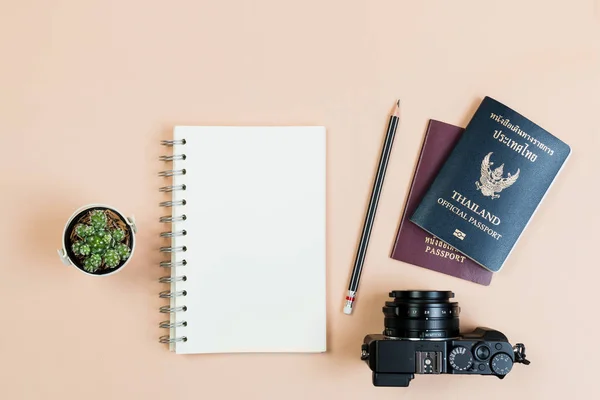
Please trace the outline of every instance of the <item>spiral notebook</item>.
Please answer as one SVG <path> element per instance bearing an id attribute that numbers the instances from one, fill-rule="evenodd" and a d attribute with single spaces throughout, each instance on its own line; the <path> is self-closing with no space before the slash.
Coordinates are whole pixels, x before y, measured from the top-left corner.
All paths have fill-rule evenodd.
<path id="1" fill-rule="evenodd" d="M 167 211 L 160 221 L 165 225 L 163 254 L 167 257 L 160 265 L 171 273 L 160 280 L 170 287 L 159 295 L 171 302 L 159 310 L 171 318 L 160 325 L 169 332 L 160 338 L 161 343 L 168 343 L 172 351 L 180 354 L 270 352 L 326 352 L 326 128 L 317 126 L 283 127 L 179 126 L 174 128 L 173 139 L 162 143 L 170 151 L 160 159 L 170 165 L 161 173 L 166 184 L 161 189 L 168 197 L 161 205 Z"/>

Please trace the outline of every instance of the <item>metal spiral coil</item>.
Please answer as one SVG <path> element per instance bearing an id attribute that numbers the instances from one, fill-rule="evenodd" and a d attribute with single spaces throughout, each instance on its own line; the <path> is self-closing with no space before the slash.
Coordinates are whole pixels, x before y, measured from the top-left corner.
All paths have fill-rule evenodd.
<path id="1" fill-rule="evenodd" d="M 159 293 L 159 297 L 162 298 L 171 298 L 178 297 L 187 296 L 187 291 L 185 290 L 181 291 L 177 291 L 175 292 L 167 291 L 163 291 Z"/>
<path id="2" fill-rule="evenodd" d="M 187 341 L 187 337 L 183 336 L 184 337 L 171 338 L 170 336 L 166 335 L 159 337 L 159 342 L 165 344 L 170 344 L 180 342 L 185 342 Z"/>
<path id="3" fill-rule="evenodd" d="M 185 260 L 175 262 L 167 261 L 161 261 L 160 263 L 160 267 L 167 268 L 172 268 L 179 267 L 187 265 L 187 261 L 184 259 Z"/>
<path id="4" fill-rule="evenodd" d="M 184 184 L 180 185 L 175 185 L 166 186 L 159 188 L 159 191 L 162 192 L 169 192 L 181 190 L 186 190 L 186 185 Z"/>
<path id="5" fill-rule="evenodd" d="M 179 155 L 161 156 L 160 155 L 159 160 L 162 161 L 167 162 L 179 160 L 186 160 L 187 156 L 184 154 L 177 154 Z"/>
<path id="6" fill-rule="evenodd" d="M 173 207 L 186 205 L 187 203 L 185 199 L 181 200 L 175 201 L 167 201 L 159 203 L 159 206 L 164 207 Z"/>
<path id="7" fill-rule="evenodd" d="M 161 231 L 160 236 L 164 238 L 169 238 L 181 236 L 185 236 L 187 235 L 187 231 L 185 230 L 180 230 L 182 231 L 172 232 L 162 232 Z"/>
<path id="8" fill-rule="evenodd" d="M 159 323 L 159 327 L 163 329 L 170 329 L 178 327 L 186 327 L 187 325 L 187 321 L 178 321 L 174 322 L 166 321 L 161 321 L 163 322 Z"/>
<path id="9" fill-rule="evenodd" d="M 159 172 L 159 176 L 164 177 L 170 177 L 178 175 L 184 175 L 187 173 L 186 169 L 181 169 L 179 170 L 169 170 L 161 171 Z"/>
<path id="10" fill-rule="evenodd" d="M 177 145 L 184 145 L 186 144 L 186 140 L 184 139 L 180 140 L 163 140 L 161 141 L 161 145 L 167 146 L 171 147 Z"/>
<path id="11" fill-rule="evenodd" d="M 161 306 L 159 310 L 160 310 L 161 313 L 168 313 L 168 314 L 172 313 L 183 312 L 187 311 L 187 307 L 185 306 L 172 307 L 168 306 Z"/>
<path id="12" fill-rule="evenodd" d="M 177 216 L 166 216 L 160 217 L 159 221 L 160 223 L 164 223 L 181 222 L 186 220 L 188 218 L 187 217 L 184 213 L 183 215 Z"/>
<path id="13" fill-rule="evenodd" d="M 169 276 L 164 276 L 159 278 L 159 282 L 162 283 L 166 283 L 183 282 L 187 281 L 187 276 L 183 275 L 181 276 L 177 276 L 173 277 Z"/>
<path id="14" fill-rule="evenodd" d="M 187 321 L 182 320 L 176 321 L 175 316 L 179 313 L 187 311 L 187 305 L 175 306 L 174 298 L 187 296 L 187 290 L 174 291 L 170 290 L 164 290 L 159 293 L 159 297 L 163 299 L 170 299 L 172 304 L 160 307 L 160 313 L 172 315 L 170 321 L 164 321 L 159 324 L 160 329 L 170 329 L 187 327 Z M 186 168 L 170 168 L 158 173 L 159 177 L 168 178 L 186 175 Z M 159 343 L 172 345 L 176 343 L 187 342 L 187 336 L 173 337 L 173 332 L 169 335 L 164 335 L 159 337 Z M 173 214 L 165 216 L 159 218 L 160 223 L 167 223 L 169 224 L 186 221 L 188 217 L 184 214 L 178 215 Z M 188 276 L 182 275 L 176 275 L 175 273 L 171 276 L 164 276 L 158 279 L 160 283 L 169 284 L 176 282 L 185 282 Z M 185 184 L 170 184 L 159 188 L 160 193 L 169 193 L 179 191 L 185 191 L 187 188 Z M 160 267 L 165 268 L 173 268 L 182 267 L 188 264 L 186 260 L 177 261 L 171 260 L 160 261 Z M 183 152 L 182 154 L 165 155 L 158 157 L 161 162 L 185 161 L 187 157 Z M 188 233 L 185 229 L 171 231 L 161 232 L 159 237 L 167 239 L 184 236 Z M 159 203 L 160 207 L 172 208 L 186 205 L 186 199 L 172 200 Z M 160 247 L 160 253 L 175 253 L 188 251 L 186 246 L 172 246 Z M 179 140 L 161 140 L 162 146 L 172 147 L 186 144 L 186 139 Z"/>
<path id="15" fill-rule="evenodd" d="M 179 246 L 175 247 L 160 247 L 160 252 L 166 253 L 170 253 L 183 252 L 187 251 L 187 246 Z"/>

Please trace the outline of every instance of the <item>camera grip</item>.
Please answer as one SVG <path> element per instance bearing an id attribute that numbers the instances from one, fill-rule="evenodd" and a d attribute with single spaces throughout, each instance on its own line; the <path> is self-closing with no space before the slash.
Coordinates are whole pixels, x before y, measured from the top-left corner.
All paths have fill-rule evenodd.
<path id="1" fill-rule="evenodd" d="M 402 374 L 386 373 L 382 373 L 372 372 L 372 381 L 374 386 L 391 387 L 408 387 L 410 382 L 414 378 L 414 374 Z"/>

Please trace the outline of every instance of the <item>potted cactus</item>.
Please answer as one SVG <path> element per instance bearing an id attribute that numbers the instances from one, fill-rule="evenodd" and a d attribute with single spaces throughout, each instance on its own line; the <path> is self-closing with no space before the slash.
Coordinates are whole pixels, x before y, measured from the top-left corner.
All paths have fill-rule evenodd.
<path id="1" fill-rule="evenodd" d="M 106 275 L 111 274 L 123 268 L 129 261 L 134 251 L 136 227 L 132 218 L 127 218 L 114 208 L 100 205 L 90 205 L 77 210 L 71 217 L 65 226 L 63 237 L 63 247 L 58 253 L 65 264 L 75 266 L 82 271 L 91 275 Z"/>

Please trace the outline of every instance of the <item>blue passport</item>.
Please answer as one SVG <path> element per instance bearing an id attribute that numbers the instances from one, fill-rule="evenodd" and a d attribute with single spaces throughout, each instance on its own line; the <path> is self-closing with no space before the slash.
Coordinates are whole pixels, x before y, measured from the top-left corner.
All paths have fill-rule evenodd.
<path id="1" fill-rule="evenodd" d="M 485 96 L 456 145 L 410 219 L 413 223 L 454 247 L 480 265 L 494 273 L 500 270 L 555 179 L 569 157 L 571 150 L 569 146 L 524 116 L 492 98 Z"/>

